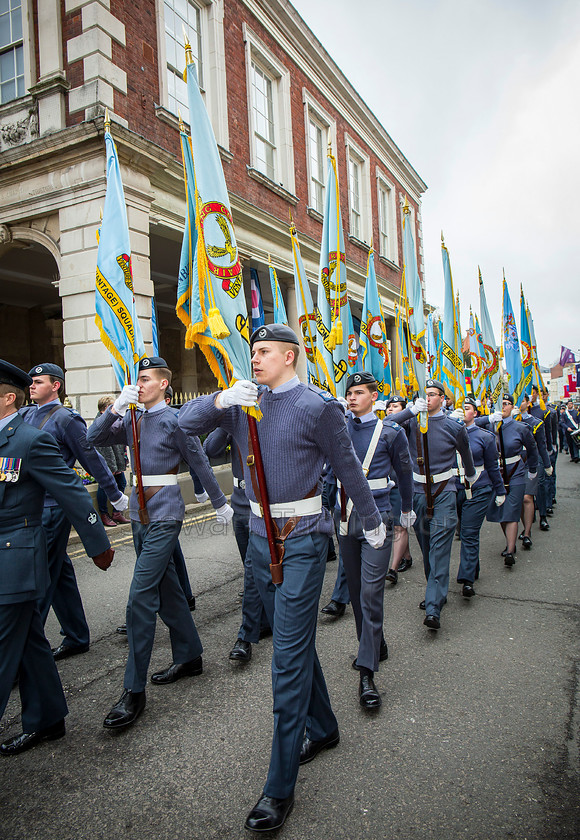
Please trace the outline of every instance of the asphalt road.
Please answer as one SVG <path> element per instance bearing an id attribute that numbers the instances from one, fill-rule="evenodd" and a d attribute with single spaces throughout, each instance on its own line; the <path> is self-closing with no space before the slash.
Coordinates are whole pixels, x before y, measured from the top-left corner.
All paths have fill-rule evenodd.
<path id="1" fill-rule="evenodd" d="M 455 581 L 460 543 L 454 542 L 450 594 L 438 634 L 424 629 L 418 605 L 425 592 L 418 545 L 412 537 L 414 564 L 385 595 L 385 629 L 391 655 L 375 679 L 384 701 L 379 714 L 366 714 L 357 703 L 358 676 L 350 666 L 357 649 L 352 609 L 337 621 L 320 618 L 318 649 L 341 730 L 341 743 L 300 770 L 294 810 L 281 833 L 285 840 L 468 838 L 472 840 L 574 838 L 580 837 L 579 742 L 579 510 L 580 468 L 562 455 L 558 461 L 558 502 L 549 533 L 533 532 L 533 550 L 520 553 L 515 567 L 507 570 L 500 555 L 504 545 L 498 525 L 483 526 L 480 576 L 475 599 L 464 600 Z M 270 639 L 258 645 L 248 666 L 229 663 L 228 654 L 239 627 L 242 569 L 232 532 L 225 534 L 194 507 L 195 520 L 186 525 L 181 539 L 199 606 L 194 614 L 204 645 L 204 675 L 168 686 L 147 688 L 147 708 L 134 727 L 115 736 L 103 730 L 102 720 L 121 692 L 127 642 L 114 631 L 122 619 L 134 558 L 129 525 L 110 531 L 117 550 L 114 566 L 105 574 L 94 567 L 77 542 L 70 545 L 93 637 L 90 652 L 59 664 L 70 710 L 65 740 L 43 744 L 18 757 L 0 760 L 0 839 L 5 840 L 134 840 L 219 840 L 249 837 L 242 824 L 262 789 L 268 764 L 271 733 Z M 168 632 L 160 625 L 150 670 L 166 667 L 171 661 Z M 14 692 L 0 728 L 5 738 L 20 731 L 18 693 Z M 321 605 L 329 599 L 337 564 L 328 564 Z M 46 629 L 52 644 L 58 644 L 58 626 L 51 614 Z"/>

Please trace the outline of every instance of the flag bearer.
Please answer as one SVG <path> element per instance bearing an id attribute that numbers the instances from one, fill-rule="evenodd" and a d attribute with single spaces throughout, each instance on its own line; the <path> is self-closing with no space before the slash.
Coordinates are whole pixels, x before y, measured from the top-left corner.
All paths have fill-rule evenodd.
<path id="1" fill-rule="evenodd" d="M 537 475 L 534 479 L 527 478 L 522 511 L 522 519 L 524 530 L 520 536 L 523 548 L 529 550 L 532 546 L 531 531 L 536 505 L 540 516 L 540 530 L 550 530 L 546 517 L 546 501 L 544 477 L 549 477 L 553 470 L 548 450 L 546 444 L 545 423 L 530 413 L 531 402 L 528 395 L 524 394 L 520 404 L 521 420 L 527 424 L 532 431 L 538 450 L 539 459 L 538 470 L 541 475 Z"/>
<path id="2" fill-rule="evenodd" d="M 268 777 L 260 798 L 246 819 L 246 827 L 253 831 L 268 831 L 281 827 L 292 807 L 299 765 L 310 761 L 322 750 L 339 744 L 338 728 L 315 647 L 318 605 L 325 571 L 329 537 L 333 532 L 332 514 L 322 505 L 321 479 L 324 463 L 329 463 L 357 508 L 367 541 L 377 549 L 384 543 L 385 529 L 346 429 L 343 410 L 331 395 L 300 383 L 295 371 L 300 346 L 296 334 L 284 324 L 260 326 L 251 336 L 252 364 L 255 378 L 261 387 L 259 401 L 262 414 L 258 430 L 273 522 L 283 546 L 283 583 L 272 583 L 269 548 L 252 456 L 248 465 L 249 447 L 248 421 L 240 406 L 253 406 L 258 398 L 258 386 L 247 380 L 238 380 L 228 390 L 201 397 L 185 405 L 180 412 L 179 425 L 189 434 L 199 434 L 220 426 L 232 434 L 241 452 L 245 467 L 245 482 L 251 508 L 249 544 L 247 558 L 273 630 L 273 656 L 272 665 L 274 732 Z"/>
<path id="3" fill-rule="evenodd" d="M 209 493 L 219 518 L 229 522 L 232 512 L 197 441 L 187 438 L 180 430 L 176 413 L 165 403 L 165 392 L 172 376 L 163 358 L 151 357 L 140 360 L 137 385 L 126 385 L 114 404 L 95 420 L 88 433 L 89 442 L 101 445 L 123 443 L 130 446 L 134 474 L 136 469 L 129 405 L 141 402 L 145 407 L 137 422 L 142 473 L 149 524 L 140 523 L 137 494 L 134 489 L 130 511 L 135 549 L 137 557 L 126 610 L 126 619 L 129 654 L 125 672 L 123 693 L 104 720 L 104 726 L 111 731 L 132 725 L 146 706 L 145 685 L 154 640 L 157 612 L 170 631 L 173 661 L 167 669 L 152 675 L 151 682 L 157 685 L 173 683 L 180 678 L 202 674 L 202 645 L 183 590 L 180 585 L 172 556 L 179 536 L 185 509 L 177 479 L 179 464 L 183 460 L 195 471 Z"/>

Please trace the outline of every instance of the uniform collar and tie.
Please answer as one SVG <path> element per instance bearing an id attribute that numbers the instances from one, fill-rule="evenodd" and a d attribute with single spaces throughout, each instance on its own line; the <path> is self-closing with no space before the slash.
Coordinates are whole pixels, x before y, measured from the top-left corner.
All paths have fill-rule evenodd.
<path id="1" fill-rule="evenodd" d="M 373 411 L 372 411 L 360 417 L 353 416 L 353 422 L 357 425 L 362 425 L 377 419 Z"/>
<path id="2" fill-rule="evenodd" d="M 145 410 L 143 414 L 150 414 L 158 412 L 168 407 L 164 400 L 162 400 L 150 408 Z"/>
<path id="3" fill-rule="evenodd" d="M 300 384 L 299 376 L 295 375 L 289 380 L 278 386 L 273 389 L 266 385 L 267 390 L 274 394 L 283 393 L 291 390 Z"/>
<path id="4" fill-rule="evenodd" d="M 10 422 L 14 420 L 17 415 L 17 412 L 15 412 L 9 415 L 8 415 L 0 420 L 0 431 L 2 431 Z"/>
<path id="5" fill-rule="evenodd" d="M 54 407 L 61 405 L 60 399 L 56 397 L 56 399 L 44 404 L 41 406 L 35 404 L 36 411 L 30 412 L 35 415 L 46 410 L 49 410 Z"/>

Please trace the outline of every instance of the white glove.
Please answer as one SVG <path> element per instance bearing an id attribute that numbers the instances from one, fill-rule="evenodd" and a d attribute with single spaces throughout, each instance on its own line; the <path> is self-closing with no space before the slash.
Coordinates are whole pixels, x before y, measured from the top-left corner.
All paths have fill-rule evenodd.
<path id="1" fill-rule="evenodd" d="M 373 411 L 382 411 L 386 412 L 387 408 L 387 404 L 385 401 L 377 400 L 373 405 Z"/>
<path id="2" fill-rule="evenodd" d="M 514 407 L 511 411 L 511 417 L 515 419 L 519 416 L 521 415 L 521 411 L 519 407 Z"/>
<path id="3" fill-rule="evenodd" d="M 400 518 L 400 525 L 405 528 L 408 528 L 412 527 L 417 517 L 415 511 L 411 510 L 407 512 L 402 512 Z"/>
<path id="4" fill-rule="evenodd" d="M 554 454 L 558 454 L 558 448 L 555 444 L 552 448 L 553 455 Z"/>
<path id="5" fill-rule="evenodd" d="M 224 409 L 229 407 L 238 405 L 243 406 L 255 406 L 258 395 L 258 386 L 249 380 L 237 380 L 232 387 L 221 392 L 216 401 L 218 407 Z"/>
<path id="6" fill-rule="evenodd" d="M 532 480 L 536 478 L 537 474 L 537 472 L 535 472 L 533 473 L 528 471 L 528 476 L 529 480 Z"/>
<path id="7" fill-rule="evenodd" d="M 424 412 L 428 411 L 428 406 L 427 401 L 423 398 L 417 397 L 414 402 L 409 408 L 414 415 Z"/>
<path id="8" fill-rule="evenodd" d="M 121 512 L 127 509 L 129 505 L 129 497 L 123 493 L 122 493 L 119 499 L 111 503 L 114 509 Z"/>
<path id="9" fill-rule="evenodd" d="M 504 504 L 504 503 L 506 499 L 506 495 L 497 495 L 495 498 L 495 504 L 498 508 L 499 507 Z"/>
<path id="10" fill-rule="evenodd" d="M 208 494 L 205 490 L 200 494 L 195 493 L 195 496 L 198 503 L 202 503 L 208 501 L 210 496 Z"/>
<path id="11" fill-rule="evenodd" d="M 342 407 L 345 411 L 348 410 L 348 404 L 346 399 L 342 397 L 338 396 L 340 397 L 337 397 L 337 400 Z"/>
<path id="12" fill-rule="evenodd" d="M 216 509 L 216 519 L 218 523 L 222 524 L 226 524 L 230 522 L 233 518 L 234 512 L 231 506 L 227 503 L 220 507 Z"/>
<path id="13" fill-rule="evenodd" d="M 551 476 L 553 472 L 553 467 L 551 466 L 550 467 L 546 467 L 544 468 L 546 476 Z"/>
<path id="14" fill-rule="evenodd" d="M 120 416 L 124 416 L 129 406 L 138 404 L 139 399 L 139 390 L 137 385 L 125 385 L 122 390 L 121 393 L 114 402 L 112 407 L 115 413 Z"/>
<path id="15" fill-rule="evenodd" d="M 471 486 L 476 482 L 478 478 L 477 474 L 475 474 L 471 476 L 465 476 L 466 480 L 469 484 Z"/>
<path id="16" fill-rule="evenodd" d="M 489 419 L 490 423 L 493 423 L 498 422 L 503 420 L 503 416 L 501 412 L 497 411 L 490 414 Z"/>
<path id="17" fill-rule="evenodd" d="M 465 415 L 463 409 L 459 408 L 455 408 L 449 415 L 452 419 L 460 420 L 464 420 Z"/>
<path id="18" fill-rule="evenodd" d="M 371 547 L 375 549 L 382 547 L 386 538 L 386 527 L 382 521 L 378 527 L 369 531 L 363 530 L 364 537 Z"/>

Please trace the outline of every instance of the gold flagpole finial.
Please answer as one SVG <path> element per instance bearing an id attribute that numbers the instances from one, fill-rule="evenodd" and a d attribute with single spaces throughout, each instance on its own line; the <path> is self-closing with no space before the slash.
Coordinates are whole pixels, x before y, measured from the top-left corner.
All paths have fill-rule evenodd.
<path id="1" fill-rule="evenodd" d="M 442 229 L 441 231 L 441 241 L 442 247 L 445 247 L 444 236 Z"/>
<path id="2" fill-rule="evenodd" d="M 479 283 L 481 286 L 482 282 L 482 276 L 480 267 L 478 264 L 478 271 Z"/>
<path id="3" fill-rule="evenodd" d="M 184 123 L 182 117 L 181 112 L 178 108 L 179 128 L 180 132 L 184 132 Z"/>
<path id="4" fill-rule="evenodd" d="M 403 212 L 407 215 L 409 215 L 411 211 L 409 205 L 407 196 L 405 194 L 405 201 L 403 209 Z"/>
<path id="5" fill-rule="evenodd" d="M 328 157 L 332 156 L 332 143 L 331 139 L 328 140 L 327 149 L 327 155 Z"/>
<path id="6" fill-rule="evenodd" d="M 194 62 L 191 46 L 187 32 L 184 24 L 182 24 L 185 51 L 186 65 Z"/>
<path id="7" fill-rule="evenodd" d="M 504 284 L 505 282 L 505 268 L 502 267 L 503 279 Z"/>
<path id="8" fill-rule="evenodd" d="M 100 222 L 102 222 L 103 216 L 103 210 L 102 205 L 99 209 L 99 214 Z"/>
<path id="9" fill-rule="evenodd" d="M 293 220 L 292 210 L 293 209 L 289 208 L 289 213 L 290 231 L 291 235 L 296 233 L 295 226 Z"/>
<path id="10" fill-rule="evenodd" d="M 110 131 L 111 123 L 109 111 L 108 107 L 106 107 L 105 110 L 104 125 L 105 131 Z"/>
<path id="11" fill-rule="evenodd" d="M 271 265 L 271 255 L 268 251 L 267 257 L 268 255 L 268 264 Z"/>

